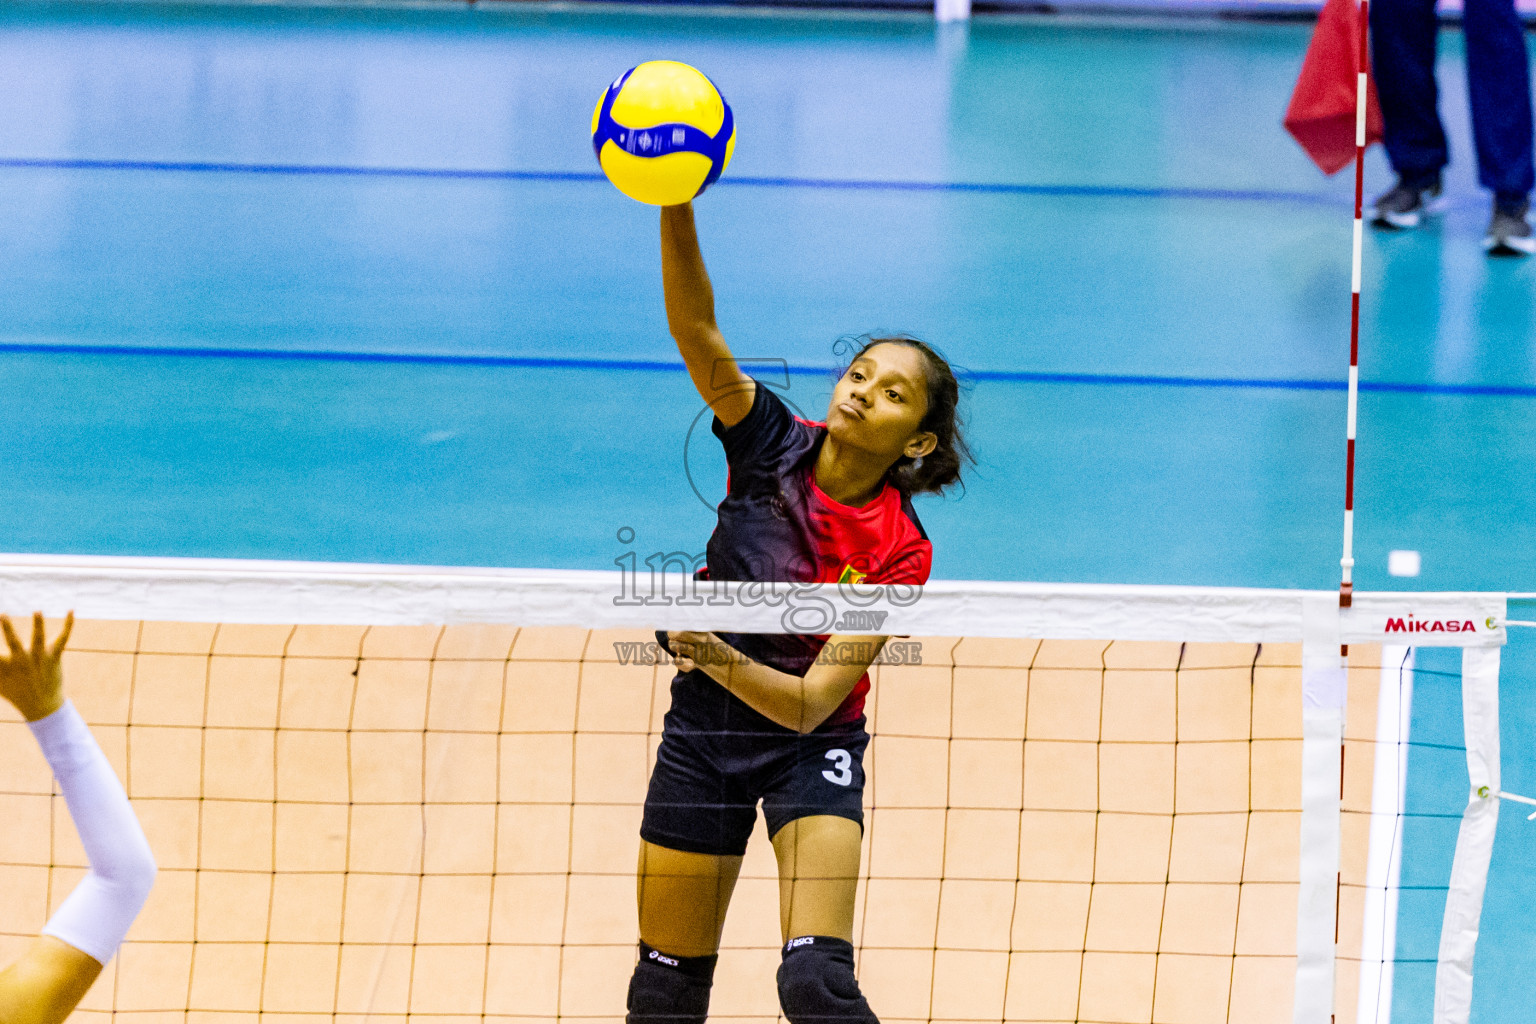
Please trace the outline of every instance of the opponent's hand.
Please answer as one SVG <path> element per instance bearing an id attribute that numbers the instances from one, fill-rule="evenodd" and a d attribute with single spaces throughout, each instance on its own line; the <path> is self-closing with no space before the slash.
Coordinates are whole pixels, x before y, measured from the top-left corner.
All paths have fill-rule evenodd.
<path id="1" fill-rule="evenodd" d="M 44 718 L 60 708 L 63 702 L 61 657 L 73 627 L 73 612 L 67 614 L 60 634 L 51 646 L 47 643 L 43 614 L 34 613 L 31 650 L 24 648 L 9 617 L 0 615 L 0 626 L 8 651 L 8 656 L 0 656 L 0 695 L 10 702 L 28 722 Z"/>

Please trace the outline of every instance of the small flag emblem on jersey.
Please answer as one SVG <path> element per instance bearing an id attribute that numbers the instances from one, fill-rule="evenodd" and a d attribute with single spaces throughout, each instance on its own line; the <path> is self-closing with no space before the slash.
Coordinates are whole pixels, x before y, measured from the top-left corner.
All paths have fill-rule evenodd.
<path id="1" fill-rule="evenodd" d="M 854 569 L 850 563 L 844 566 L 837 582 L 840 584 L 857 584 L 862 582 L 866 578 L 867 574 Z"/>

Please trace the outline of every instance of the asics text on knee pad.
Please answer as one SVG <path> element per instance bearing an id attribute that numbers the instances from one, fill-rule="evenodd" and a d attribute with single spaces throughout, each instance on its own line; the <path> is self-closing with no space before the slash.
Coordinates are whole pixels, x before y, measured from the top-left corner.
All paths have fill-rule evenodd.
<path id="1" fill-rule="evenodd" d="M 853 947 L 847 940 L 824 936 L 801 936 L 786 943 L 777 977 L 781 1006 L 790 1024 L 878 1024 L 878 1020 L 861 993 L 854 970 Z"/>
<path id="2" fill-rule="evenodd" d="M 627 1002 L 627 1024 L 703 1024 L 707 1016 L 713 974 L 718 956 L 676 957 L 662 952 L 642 942 L 640 946 L 640 957 L 631 980 Z"/>

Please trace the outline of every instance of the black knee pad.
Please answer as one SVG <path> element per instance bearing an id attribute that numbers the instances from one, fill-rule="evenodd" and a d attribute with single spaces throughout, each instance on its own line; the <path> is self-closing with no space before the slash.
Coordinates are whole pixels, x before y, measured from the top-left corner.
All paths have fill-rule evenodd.
<path id="1" fill-rule="evenodd" d="M 706 1020 L 714 971 L 718 956 L 696 957 L 675 957 L 661 952 L 641 941 L 639 961 L 632 976 L 627 999 L 627 1024 L 702 1024 Z"/>
<path id="2" fill-rule="evenodd" d="M 878 1020 L 861 993 L 854 971 L 853 946 L 845 940 L 822 936 L 806 936 L 791 940 L 784 948 L 782 962 L 777 975 L 779 995 L 784 1014 L 791 1024 L 878 1024 Z"/>

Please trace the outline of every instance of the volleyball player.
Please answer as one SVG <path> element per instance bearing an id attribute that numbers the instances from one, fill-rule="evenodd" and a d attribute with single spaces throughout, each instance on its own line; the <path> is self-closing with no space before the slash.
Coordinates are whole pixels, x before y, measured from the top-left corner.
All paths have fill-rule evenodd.
<path id="1" fill-rule="evenodd" d="M 777 978 L 781 1006 L 791 1024 L 873 1024 L 876 1020 L 857 983 L 851 941 L 862 832 L 863 755 L 868 739 L 862 711 L 870 666 L 886 637 L 673 633 L 662 636 L 678 660 L 671 702 L 645 804 L 638 872 L 640 955 L 628 992 L 629 1024 L 699 1024 L 704 1020 L 726 911 L 761 800 L 779 868 L 783 955 Z M 730 480 L 706 554 L 710 579 L 922 584 L 929 575 L 932 549 L 909 500 L 917 492 L 938 492 L 957 481 L 968 454 L 957 424 L 958 384 L 947 362 L 921 341 L 904 337 L 874 339 L 858 352 L 834 388 L 825 424 L 804 421 L 740 369 L 716 325 L 712 291 L 698 244 L 691 205 L 661 210 L 662 266 L 668 324 L 696 388 L 715 413 L 713 428 L 726 450 Z M 818 659 L 826 643 L 836 655 Z"/>
<path id="2" fill-rule="evenodd" d="M 8 617 L 0 616 L 8 655 L 0 655 L 0 694 L 23 716 L 42 749 L 62 793 L 90 863 L 90 869 L 19 959 L 0 972 L 0 1022 L 7 1024 L 60 1024 L 73 1010 L 116 951 L 148 895 L 157 871 L 150 849 L 121 785 L 83 720 L 63 693 L 60 660 L 74 622 L 71 614 L 53 644 L 47 644 L 43 616 L 35 614 L 30 649 L 24 647 Z"/>

